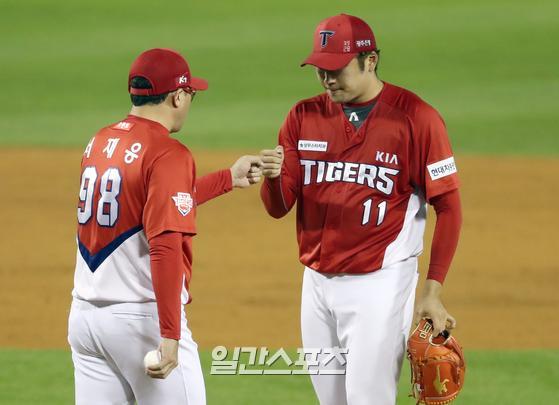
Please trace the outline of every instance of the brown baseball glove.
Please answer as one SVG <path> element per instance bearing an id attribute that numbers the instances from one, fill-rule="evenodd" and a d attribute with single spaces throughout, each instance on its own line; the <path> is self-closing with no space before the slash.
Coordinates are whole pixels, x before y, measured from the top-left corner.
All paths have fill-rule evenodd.
<path id="1" fill-rule="evenodd" d="M 433 336 L 433 327 L 430 320 L 422 319 L 409 338 L 407 348 L 407 355 L 410 362 L 412 373 L 412 396 L 417 400 L 417 404 L 438 405 L 447 404 L 453 401 L 463 387 L 466 367 L 462 349 L 454 337 L 447 330 L 437 336 Z"/>

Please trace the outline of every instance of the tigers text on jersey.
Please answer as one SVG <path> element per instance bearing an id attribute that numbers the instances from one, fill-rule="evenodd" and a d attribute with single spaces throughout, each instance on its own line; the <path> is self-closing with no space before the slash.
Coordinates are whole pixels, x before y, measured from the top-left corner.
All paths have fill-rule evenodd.
<path id="1" fill-rule="evenodd" d="M 284 147 L 285 158 L 280 181 L 281 198 L 288 209 L 297 198 L 297 226 L 301 263 L 313 269 L 327 273 L 363 273 L 377 270 L 421 253 L 426 216 L 426 200 L 455 189 L 459 186 L 454 160 L 444 123 L 437 111 L 410 91 L 385 83 L 374 107 L 359 129 L 355 129 L 344 113 L 342 105 L 334 103 L 324 94 L 299 102 L 290 112 L 280 131 L 279 142 Z"/>
<path id="2" fill-rule="evenodd" d="M 195 206 L 194 197 L 195 166 L 190 151 L 178 141 L 170 137 L 167 129 L 153 121 L 130 115 L 126 119 L 99 131 L 89 142 L 83 156 L 77 215 L 78 219 L 77 252 L 73 296 L 82 300 L 106 302 L 146 302 L 155 300 L 150 270 L 149 239 L 165 231 L 172 231 L 195 235 Z M 183 248 L 183 261 L 185 265 L 185 284 L 190 279 L 191 245 Z M 183 303 L 187 302 L 188 294 L 184 286 L 182 296 Z"/>

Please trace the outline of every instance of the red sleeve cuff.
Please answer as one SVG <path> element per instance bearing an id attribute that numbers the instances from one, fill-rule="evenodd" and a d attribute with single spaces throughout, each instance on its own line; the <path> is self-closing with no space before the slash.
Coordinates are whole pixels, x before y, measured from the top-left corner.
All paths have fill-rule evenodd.
<path id="1" fill-rule="evenodd" d="M 427 279 L 435 280 L 442 284 L 443 284 L 449 269 L 450 268 L 444 265 L 430 264 L 428 272 Z"/>
<path id="2" fill-rule="evenodd" d="M 161 330 L 161 337 L 164 338 L 176 340 L 180 340 L 180 333 L 181 332 L 177 333 L 171 330 Z"/>
<path id="3" fill-rule="evenodd" d="M 272 179 L 268 178 L 265 179 L 261 187 L 261 198 L 268 213 L 275 218 L 280 218 L 286 215 L 290 211 L 286 206 L 281 185 L 281 176 L 277 177 Z"/>

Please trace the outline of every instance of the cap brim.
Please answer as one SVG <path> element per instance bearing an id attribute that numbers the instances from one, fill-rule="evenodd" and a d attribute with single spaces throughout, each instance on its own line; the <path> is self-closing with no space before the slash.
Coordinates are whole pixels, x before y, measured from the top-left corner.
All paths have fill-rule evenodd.
<path id="1" fill-rule="evenodd" d="M 190 87 L 198 91 L 208 90 L 208 82 L 204 79 L 196 77 L 191 77 Z"/>
<path id="2" fill-rule="evenodd" d="M 302 67 L 308 64 L 312 65 L 324 70 L 336 70 L 341 69 L 347 65 L 357 54 L 355 53 L 345 53 L 341 54 L 337 53 L 331 53 L 321 52 L 319 53 L 313 53 L 301 64 L 301 68 Z"/>

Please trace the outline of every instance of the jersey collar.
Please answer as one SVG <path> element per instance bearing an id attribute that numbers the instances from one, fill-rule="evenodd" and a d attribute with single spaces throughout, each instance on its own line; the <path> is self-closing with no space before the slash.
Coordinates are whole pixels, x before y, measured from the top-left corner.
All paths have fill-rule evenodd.
<path id="1" fill-rule="evenodd" d="M 140 122 L 142 122 L 148 125 L 153 129 L 162 134 L 169 135 L 170 131 L 165 127 L 163 125 L 156 121 L 141 117 L 132 114 L 128 114 L 126 120 Z"/>

